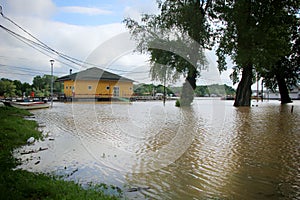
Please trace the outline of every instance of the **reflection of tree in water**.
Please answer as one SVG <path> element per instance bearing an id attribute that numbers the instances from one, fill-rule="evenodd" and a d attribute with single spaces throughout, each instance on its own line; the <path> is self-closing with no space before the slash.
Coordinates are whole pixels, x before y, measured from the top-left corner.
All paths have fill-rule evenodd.
<path id="1" fill-rule="evenodd" d="M 270 109 L 270 114 L 269 115 L 271 119 L 267 121 L 268 123 L 264 130 L 268 134 L 269 140 L 272 146 L 270 148 L 270 155 L 275 166 L 277 166 L 273 176 L 277 179 L 275 183 L 278 191 L 286 198 L 292 199 L 297 197 L 297 192 L 299 198 L 299 189 L 300 183 L 299 176 L 300 172 L 299 165 L 300 161 L 299 146 L 300 148 L 299 131 L 300 119 L 299 112 L 291 113 L 290 111 L 291 107 L 287 105 L 282 105 L 275 108 Z"/>
<path id="2" fill-rule="evenodd" d="M 185 130 L 193 132 L 193 142 L 185 152 L 175 161 L 167 166 L 148 173 L 128 173 L 126 176 L 127 183 L 131 186 L 151 187 L 149 189 L 137 192 L 139 194 L 147 195 L 155 199 L 178 199 L 182 198 L 191 199 L 196 197 L 200 199 L 205 198 L 251 199 L 261 199 L 296 198 L 299 181 L 296 177 L 299 173 L 298 165 L 300 162 L 298 149 L 300 145 L 297 135 L 297 130 L 299 126 L 299 113 L 290 114 L 290 108 L 267 105 L 250 108 L 246 107 L 234 108 L 229 108 L 231 112 L 223 131 L 214 130 L 213 127 L 208 126 L 204 118 L 196 116 L 193 110 L 185 113 L 185 117 L 182 117 L 182 124 L 189 124 Z"/>
<path id="3" fill-rule="evenodd" d="M 177 121 L 170 121 L 166 118 L 165 124 L 158 129 L 154 126 L 151 128 L 154 134 L 145 141 L 141 146 L 141 150 L 138 151 L 138 160 L 137 164 L 134 168 L 133 172 L 138 173 L 144 173 L 162 168 L 172 163 L 180 157 L 186 150 L 191 144 L 193 140 L 193 127 L 195 123 L 193 120 L 191 109 L 187 108 L 188 109 L 182 109 L 180 113 L 180 117 L 175 120 Z"/>
<path id="4" fill-rule="evenodd" d="M 144 195 L 148 195 L 154 198 L 163 199 L 178 199 L 183 198 L 191 199 L 195 197 L 202 198 L 216 197 L 220 193 L 219 189 L 223 184 L 223 174 L 228 172 L 223 171 L 224 165 L 227 170 L 231 168 L 228 164 L 227 158 L 224 155 L 229 147 L 225 143 L 219 144 L 220 140 L 219 138 L 220 132 L 215 131 L 211 131 L 210 127 L 206 127 L 204 120 L 196 115 L 196 111 L 192 108 L 182 110 L 182 123 L 180 132 L 185 138 L 192 137 L 187 141 L 191 143 L 187 146 L 182 147 L 182 145 L 177 146 L 177 148 L 185 148 L 182 154 L 178 154 L 178 158 L 165 167 L 160 168 L 155 171 L 144 173 L 127 174 L 126 177 L 129 185 L 134 185 L 149 186 L 150 190 L 141 191 Z M 220 136 L 224 138 L 226 134 Z"/>
<path id="5" fill-rule="evenodd" d="M 133 170 L 134 173 L 128 173 L 126 176 L 127 181 L 130 186 L 135 186 L 150 187 L 149 190 L 139 191 L 145 195 L 149 195 L 154 198 L 160 198 L 164 199 L 164 195 L 167 199 L 169 194 L 165 196 L 169 190 L 178 191 L 179 188 L 175 185 L 167 185 L 171 182 L 176 183 L 176 177 L 178 177 L 181 170 L 177 169 L 181 159 L 182 159 L 191 145 L 197 132 L 197 123 L 192 108 L 185 108 L 180 110 L 180 118 L 175 127 L 168 124 L 153 136 L 150 141 L 146 141 L 143 150 L 144 154 L 139 156 L 139 161 L 136 165 Z"/>
<path id="6" fill-rule="evenodd" d="M 277 105 L 255 108 L 238 108 L 236 114 L 236 127 L 234 131 L 237 133 L 235 145 L 233 149 L 237 157 L 236 164 L 236 171 L 231 176 L 229 185 L 225 185 L 232 193 L 233 197 L 245 198 L 254 199 L 290 198 L 295 196 L 297 192 L 294 186 L 299 185 L 299 179 L 297 184 L 296 176 L 300 173 L 296 170 L 300 161 L 297 149 L 300 145 L 295 135 L 297 127 L 295 117 L 291 117 L 290 113 L 284 108 Z"/>

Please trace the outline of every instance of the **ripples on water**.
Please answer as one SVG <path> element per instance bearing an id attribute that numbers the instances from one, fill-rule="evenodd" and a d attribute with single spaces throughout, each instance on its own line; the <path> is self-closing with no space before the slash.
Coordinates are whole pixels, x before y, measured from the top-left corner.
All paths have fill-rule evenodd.
<path id="1" fill-rule="evenodd" d="M 67 180 L 75 180 L 81 183 L 93 182 L 97 183 L 104 182 L 126 188 L 133 186 L 150 187 L 150 190 L 144 190 L 134 193 L 127 193 L 128 198 L 155 199 L 205 199 L 209 198 L 232 199 L 295 199 L 300 198 L 300 136 L 300 102 L 294 102 L 294 112 L 290 113 L 291 105 L 281 106 L 278 101 L 259 103 L 253 103 L 259 105 L 249 108 L 234 108 L 231 101 L 224 101 L 204 99 L 194 101 L 192 108 L 188 109 L 176 108 L 173 101 L 167 102 L 165 107 L 159 102 L 136 102 L 129 104 L 72 103 L 74 104 L 55 103 L 53 109 L 33 111 L 38 122 L 46 127 L 42 128 L 55 141 L 44 140 L 22 150 L 48 147 L 48 151 L 42 151 L 36 154 L 22 156 L 23 160 L 30 158 L 22 167 L 32 171 L 51 172 L 65 176 Z M 36 160 L 40 160 L 39 164 L 35 165 Z"/>

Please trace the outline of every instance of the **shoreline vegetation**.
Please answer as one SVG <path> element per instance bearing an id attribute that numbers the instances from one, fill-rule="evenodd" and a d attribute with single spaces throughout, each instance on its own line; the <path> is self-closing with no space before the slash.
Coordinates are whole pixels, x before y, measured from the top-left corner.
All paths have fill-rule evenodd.
<path id="1" fill-rule="evenodd" d="M 108 186 L 104 184 L 95 185 L 91 184 L 86 188 L 84 188 L 79 184 L 72 181 L 65 181 L 58 177 L 40 173 L 34 173 L 19 169 L 15 169 L 18 164 L 21 162 L 13 157 L 13 150 L 21 146 L 26 144 L 27 139 L 31 137 L 38 139 L 42 139 L 42 133 L 37 130 L 37 125 L 36 121 L 23 119 L 24 117 L 32 115 L 29 111 L 8 107 L 0 107 L 0 172 L 1 170 L 0 179 L 0 199 L 73 199 L 110 199 L 120 199 L 122 196 L 122 192 L 119 188 L 112 186 Z M 106 194 L 110 187 L 117 191 L 117 196 Z"/>

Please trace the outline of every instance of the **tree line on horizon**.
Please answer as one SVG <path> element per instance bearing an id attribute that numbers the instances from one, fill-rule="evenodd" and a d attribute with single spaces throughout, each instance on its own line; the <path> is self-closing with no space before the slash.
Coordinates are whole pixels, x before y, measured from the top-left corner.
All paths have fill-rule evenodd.
<path id="1" fill-rule="evenodd" d="M 196 86 L 196 88 L 193 94 L 197 97 L 202 97 L 214 95 L 219 96 L 235 96 L 235 89 L 225 84 L 222 85 L 218 84 L 213 84 L 209 85 L 202 85 Z M 134 85 L 134 94 L 132 95 L 141 96 L 155 96 L 155 94 L 159 93 L 164 94 L 164 86 L 160 84 L 161 85 L 147 84 L 136 84 L 138 85 Z M 176 86 L 178 87 L 172 86 L 168 86 L 165 91 L 167 96 L 181 96 L 182 86 Z"/>
<path id="2" fill-rule="evenodd" d="M 32 85 L 26 82 L 23 83 L 19 80 L 12 80 L 5 78 L 0 78 L 0 97 L 8 98 L 11 97 L 27 97 L 31 95 L 33 91 L 35 97 L 50 97 L 51 75 L 44 75 L 42 76 L 34 76 Z M 235 96 L 235 89 L 231 87 L 226 85 L 213 84 L 211 85 L 205 85 L 197 86 L 195 90 L 195 96 L 199 97 L 210 96 L 213 94 L 219 96 L 224 96 L 228 95 Z M 139 96 L 154 96 L 156 93 L 160 93 L 164 94 L 164 86 L 160 84 L 159 85 L 149 84 L 134 84 L 133 88 L 134 92 L 133 96 L 134 95 Z M 170 87 L 166 87 L 166 95 L 173 96 L 181 96 L 182 87 L 168 86 Z M 53 93 L 63 93 L 63 84 L 60 82 L 54 82 L 53 87 Z M 54 80 L 58 79 L 54 75 Z"/>
<path id="3" fill-rule="evenodd" d="M 50 95 L 51 81 L 51 75 L 45 75 L 41 76 L 36 76 L 33 78 L 33 82 L 34 83 L 30 84 L 26 82 L 23 83 L 19 80 L 12 80 L 5 78 L 1 78 L 0 83 L 0 97 L 8 98 L 9 97 L 26 97 L 31 96 L 33 92 L 35 97 L 49 97 Z M 63 88 L 63 87 L 62 83 L 57 82 L 53 82 L 53 92 L 56 93 L 61 93 Z M 54 76 L 54 80 L 58 79 L 56 78 L 58 77 Z"/>

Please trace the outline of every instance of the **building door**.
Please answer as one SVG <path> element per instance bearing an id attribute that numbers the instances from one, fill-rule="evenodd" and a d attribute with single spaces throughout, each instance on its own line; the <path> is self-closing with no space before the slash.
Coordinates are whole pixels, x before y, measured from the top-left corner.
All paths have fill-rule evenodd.
<path id="1" fill-rule="evenodd" d="M 120 96 L 120 92 L 119 87 L 114 87 L 113 94 L 114 97 L 119 97 Z"/>

